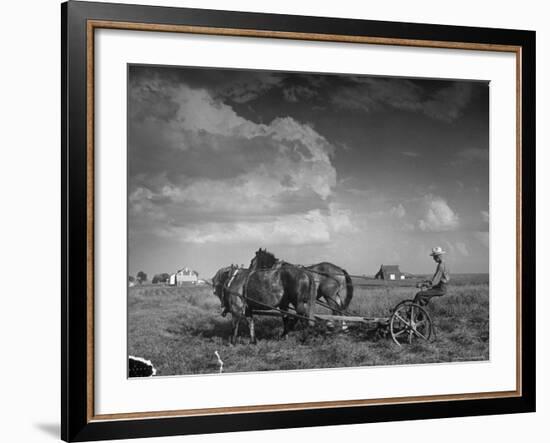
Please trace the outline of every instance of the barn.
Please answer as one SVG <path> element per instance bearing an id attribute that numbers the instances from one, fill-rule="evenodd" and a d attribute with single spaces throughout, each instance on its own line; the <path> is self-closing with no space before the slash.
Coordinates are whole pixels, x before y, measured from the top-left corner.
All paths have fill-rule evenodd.
<path id="1" fill-rule="evenodd" d="M 187 284 L 196 284 L 198 280 L 198 273 L 190 268 L 185 267 L 185 268 L 179 270 L 174 274 L 170 275 L 170 284 L 172 285 L 181 286 Z"/>
<path id="2" fill-rule="evenodd" d="M 391 280 L 405 280 L 405 273 L 401 272 L 398 265 L 384 265 L 382 264 L 379 270 L 375 276 L 376 279 Z"/>

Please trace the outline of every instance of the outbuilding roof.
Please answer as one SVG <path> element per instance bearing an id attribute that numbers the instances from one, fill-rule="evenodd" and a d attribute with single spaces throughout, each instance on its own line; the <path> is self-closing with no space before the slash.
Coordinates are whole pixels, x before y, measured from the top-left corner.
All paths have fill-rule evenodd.
<path id="1" fill-rule="evenodd" d="M 398 265 L 381 265 L 380 269 L 383 271 L 390 272 L 401 272 Z"/>

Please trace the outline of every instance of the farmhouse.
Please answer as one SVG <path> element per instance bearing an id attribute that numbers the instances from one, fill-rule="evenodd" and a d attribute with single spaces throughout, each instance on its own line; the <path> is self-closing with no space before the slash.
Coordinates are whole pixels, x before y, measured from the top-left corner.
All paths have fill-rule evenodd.
<path id="1" fill-rule="evenodd" d="M 384 265 L 382 264 L 379 270 L 375 276 L 376 279 L 391 280 L 405 280 L 405 273 L 401 272 L 398 265 Z"/>
<path id="2" fill-rule="evenodd" d="M 196 284 L 198 280 L 198 273 L 190 268 L 185 267 L 185 268 L 179 270 L 174 274 L 170 275 L 170 285 L 180 286 L 191 283 L 192 284 Z"/>

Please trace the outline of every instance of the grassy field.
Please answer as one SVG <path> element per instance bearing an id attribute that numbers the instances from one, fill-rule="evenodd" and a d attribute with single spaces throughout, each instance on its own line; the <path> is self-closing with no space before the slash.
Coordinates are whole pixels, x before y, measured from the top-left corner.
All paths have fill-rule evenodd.
<path id="1" fill-rule="evenodd" d="M 442 298 L 434 298 L 428 309 L 435 325 L 437 336 L 433 342 L 421 342 L 399 347 L 389 338 L 384 338 L 363 327 L 352 327 L 348 333 L 334 332 L 322 326 L 292 332 L 286 340 L 277 340 L 282 328 L 281 319 L 268 317 L 260 318 L 256 321 L 257 345 L 249 344 L 247 326 L 242 322 L 239 343 L 234 346 L 229 345 L 231 326 L 230 316 L 221 318 L 219 300 L 213 295 L 210 286 L 169 287 L 157 286 L 140 286 L 129 288 L 128 301 L 128 354 L 152 360 L 159 376 L 190 374 L 218 373 L 219 366 L 215 351 L 219 353 L 224 363 L 224 372 L 282 370 L 363 366 L 487 360 L 489 356 L 489 295 L 488 274 L 454 276 L 449 293 Z M 367 316 L 388 316 L 391 308 L 403 300 L 412 298 L 417 290 L 412 282 L 386 285 L 376 281 L 372 286 L 367 280 L 357 279 L 354 297 L 348 310 Z M 322 307 L 317 312 L 324 312 Z"/>

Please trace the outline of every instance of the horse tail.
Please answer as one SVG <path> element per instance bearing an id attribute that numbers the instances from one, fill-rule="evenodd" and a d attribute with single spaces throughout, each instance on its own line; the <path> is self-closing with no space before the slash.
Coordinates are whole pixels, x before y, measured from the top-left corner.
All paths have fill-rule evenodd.
<path id="1" fill-rule="evenodd" d="M 343 309 L 347 309 L 352 299 L 353 295 L 353 284 L 352 280 L 350 276 L 346 270 L 342 269 L 345 278 L 346 286 L 346 297 L 344 303 Z"/>

